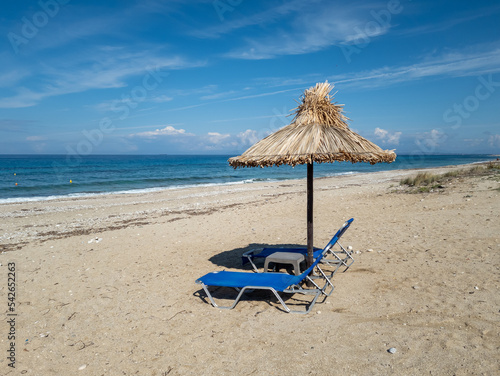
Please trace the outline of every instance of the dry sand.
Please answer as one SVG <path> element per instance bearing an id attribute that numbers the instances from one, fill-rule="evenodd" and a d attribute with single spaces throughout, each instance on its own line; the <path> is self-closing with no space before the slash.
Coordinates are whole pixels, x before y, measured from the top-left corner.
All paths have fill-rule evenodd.
<path id="1" fill-rule="evenodd" d="M 486 177 L 456 179 L 441 192 L 413 194 L 393 192 L 400 178 L 416 171 L 393 171 L 315 180 L 315 245 L 322 247 L 348 217 L 356 219 L 342 240 L 354 248 L 356 263 L 346 272 L 334 276 L 335 292 L 325 301 L 317 304 L 308 315 L 286 314 L 268 294 L 251 295 L 229 311 L 211 307 L 195 279 L 215 270 L 251 270 L 240 265 L 242 252 L 262 245 L 306 244 L 306 217 L 305 180 L 185 189 L 133 195 L 117 195 L 0 205 L 0 282 L 0 339 L 0 375 L 282 375 L 286 374 L 347 375 L 498 375 L 500 371 L 500 220 L 499 182 Z M 15 263 L 16 283 L 15 369 L 9 368 L 7 277 L 9 263 Z M 394 355 L 386 351 L 393 346 L 397 350 Z"/>

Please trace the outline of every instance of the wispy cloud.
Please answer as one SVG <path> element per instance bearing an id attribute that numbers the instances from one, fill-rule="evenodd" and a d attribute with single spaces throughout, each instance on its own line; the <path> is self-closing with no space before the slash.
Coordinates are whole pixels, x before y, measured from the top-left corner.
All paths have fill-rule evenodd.
<path id="1" fill-rule="evenodd" d="M 121 112 L 121 106 L 125 105 L 131 108 L 135 108 L 138 104 L 130 97 L 126 97 L 124 98 L 111 100 L 107 100 L 93 105 L 90 105 L 87 107 L 95 109 L 101 112 L 115 112 L 113 113 Z M 174 98 L 169 96 L 163 95 L 155 96 L 141 98 L 141 102 L 164 103 L 172 101 Z M 150 110 L 152 107 L 146 109 L 142 108 L 137 111 L 146 110 Z"/>
<path id="2" fill-rule="evenodd" d="M 161 96 L 158 96 L 151 98 L 151 102 L 158 103 L 163 103 L 168 102 L 174 99 L 173 98 L 173 97 L 168 96 L 164 95 L 159 95 Z"/>
<path id="3" fill-rule="evenodd" d="M 211 120 L 210 123 L 214 123 L 231 122 L 235 122 L 245 120 L 264 119 L 268 118 L 285 117 L 289 114 L 276 114 L 274 115 L 270 115 L 256 116 L 240 118 L 221 119 L 215 120 Z"/>
<path id="4" fill-rule="evenodd" d="M 191 109 L 212 104 L 244 100 L 263 97 L 275 95 L 288 92 L 302 90 L 307 87 L 300 87 L 296 88 L 274 91 L 261 93 L 242 96 L 236 96 L 236 97 L 217 100 L 208 101 L 210 96 L 205 96 L 201 98 L 207 100 L 206 102 L 191 105 L 173 108 L 170 108 L 164 111 L 168 112 L 173 111 L 179 111 Z M 218 97 L 216 93 L 211 98 L 213 99 Z M 239 93 L 235 91 L 234 93 Z"/>
<path id="5" fill-rule="evenodd" d="M 144 1 L 128 2 L 127 6 L 115 7 L 111 6 L 105 2 L 90 4 L 73 2 L 60 6 L 56 15 L 50 19 L 44 28 L 26 47 L 29 51 L 52 50 L 97 37 L 110 37 L 114 39 L 125 38 L 129 36 L 128 30 L 135 26 L 140 25 L 149 21 L 148 15 L 161 13 L 167 15 L 176 13 L 183 2 L 178 0 L 171 0 L 167 2 L 150 0 Z M 11 31 L 20 34 L 23 22 L 19 21 Z M 44 10 L 34 5 L 32 14 Z"/>
<path id="6" fill-rule="evenodd" d="M 14 68 L 7 72 L 0 73 L 0 87 L 13 87 L 13 86 L 18 84 L 21 80 L 29 76 L 30 74 L 31 73 L 27 70 L 22 68 L 21 69 L 17 68 Z"/>
<path id="7" fill-rule="evenodd" d="M 497 13 L 500 9 L 499 5 L 488 6 L 482 7 L 483 4 L 478 4 L 478 6 L 473 9 L 468 9 L 466 14 L 456 14 L 450 13 L 450 17 L 440 22 L 429 23 L 410 28 L 403 29 L 399 29 L 396 33 L 403 36 L 409 36 L 442 32 L 453 28 L 461 24 L 476 20 L 480 18 L 487 17 L 493 13 Z"/>
<path id="8" fill-rule="evenodd" d="M 417 80 L 423 78 L 435 76 L 446 76 L 450 77 L 469 76 L 491 73 L 500 72 L 500 47 L 496 46 L 493 49 L 485 51 L 450 52 L 440 56 L 429 58 L 422 62 L 410 65 L 378 68 L 368 71 L 331 76 L 328 79 L 336 84 L 342 84 L 345 88 L 346 86 L 365 87 L 376 87 L 392 85 L 403 82 Z"/>
<path id="9" fill-rule="evenodd" d="M 252 26 L 259 25 L 264 25 L 277 22 L 287 15 L 291 14 L 303 9 L 311 6 L 311 3 L 315 3 L 319 0 L 313 0 L 306 3 L 302 0 L 293 0 L 281 5 L 270 8 L 252 15 L 231 20 L 226 20 L 220 24 L 206 28 L 192 30 L 191 35 L 201 38 L 218 38 L 223 35 Z"/>
<path id="10" fill-rule="evenodd" d="M 47 137 L 43 136 L 30 136 L 26 137 L 26 140 L 29 141 L 42 141 L 47 140 Z"/>
<path id="11" fill-rule="evenodd" d="M 71 60 L 43 65 L 38 74 L 38 80 L 30 82 L 29 87 L 23 86 L 15 89 L 16 94 L 6 97 L 0 98 L 0 108 L 14 108 L 27 107 L 35 105 L 45 98 L 67 94 L 83 92 L 95 89 L 104 89 L 125 87 L 131 84 L 144 86 L 144 82 L 140 80 L 134 81 L 130 78 L 142 75 L 151 74 L 163 80 L 169 70 L 197 67 L 205 63 L 189 61 L 179 56 L 162 56 L 160 51 L 137 52 L 133 53 L 125 51 L 110 51 L 104 47 L 96 50 L 88 57 L 83 54 Z"/>
<path id="12" fill-rule="evenodd" d="M 199 99 L 204 100 L 215 100 L 230 96 L 238 92 L 231 90 L 229 91 L 216 93 L 203 96 Z"/>
<path id="13" fill-rule="evenodd" d="M 22 131 L 26 131 L 36 126 L 38 123 L 37 121 L 25 119 L 7 119 L 3 118 L 5 119 L 0 119 L 0 131 L 13 132 L 17 133 Z"/>
<path id="14" fill-rule="evenodd" d="M 20 108 L 33 106 L 37 104 L 41 100 L 46 97 L 51 95 L 50 91 L 40 92 L 36 92 L 26 88 L 22 87 L 17 90 L 17 94 L 9 97 L 0 98 L 0 108 Z"/>
<path id="15" fill-rule="evenodd" d="M 206 85 L 199 87 L 187 88 L 181 89 L 177 89 L 173 91 L 172 90 L 172 95 L 177 96 L 182 96 L 203 95 L 207 95 L 212 94 L 217 90 L 218 86 L 213 84 L 208 84 L 210 85 Z"/>
<path id="16" fill-rule="evenodd" d="M 256 94 L 251 95 L 241 96 L 224 100 L 225 101 L 235 101 L 247 99 L 257 98 L 261 97 L 270 96 L 283 93 L 300 90 L 305 89 L 302 87 L 295 88 L 282 90 L 281 90 Z"/>
<path id="17" fill-rule="evenodd" d="M 434 76 L 451 77 L 472 76 L 500 72 L 500 46 L 498 42 L 455 51 L 449 51 L 445 53 L 422 57 L 420 62 L 411 65 L 387 66 L 356 72 L 355 71 L 326 77 L 320 74 L 311 74 L 306 77 L 263 77 L 253 79 L 257 86 L 281 87 L 302 84 L 300 86 L 280 91 L 275 91 L 270 94 L 298 90 L 303 90 L 317 82 L 327 79 L 336 85 L 346 88 L 372 88 L 383 87 Z M 236 99 L 243 99 L 246 97 L 240 97 Z"/>
<path id="18" fill-rule="evenodd" d="M 269 59 L 279 56 L 305 54 L 322 50 L 333 45 L 339 45 L 351 42 L 359 37 L 367 22 L 373 21 L 371 11 L 383 8 L 383 4 L 365 4 L 353 1 L 349 6 L 341 7 L 334 3 L 324 4 L 320 7 L 314 7 L 307 3 L 307 7 L 301 8 L 297 5 L 286 10 L 293 13 L 293 17 L 289 17 L 289 22 L 286 26 L 289 30 L 274 34 L 263 33 L 251 38 L 247 38 L 244 46 L 232 50 L 225 54 L 226 57 L 240 59 Z M 376 31 L 370 34 L 371 38 L 386 34 L 390 28 L 390 23 L 383 24 L 379 23 Z"/>

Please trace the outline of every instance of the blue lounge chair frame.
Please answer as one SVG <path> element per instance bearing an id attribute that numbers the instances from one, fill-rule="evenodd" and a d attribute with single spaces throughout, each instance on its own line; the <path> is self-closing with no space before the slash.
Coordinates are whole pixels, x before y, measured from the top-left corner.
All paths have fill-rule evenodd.
<path id="1" fill-rule="evenodd" d="M 209 273 L 197 280 L 196 283 L 201 284 L 212 305 L 222 309 L 230 309 L 234 308 L 241 298 L 244 293 L 248 290 L 267 290 L 271 291 L 281 304 L 286 312 L 293 313 L 305 314 L 309 313 L 319 297 L 324 294 L 325 298 L 330 296 L 334 289 L 334 287 L 330 279 L 321 269 L 318 265 L 324 255 L 320 255 L 312 265 L 301 274 L 297 276 L 284 273 L 260 273 L 238 272 L 225 271 Z M 217 304 L 209 290 L 208 286 L 225 287 L 235 288 L 239 292 L 231 306 L 221 306 Z M 298 293 L 308 295 L 313 295 L 313 299 L 305 311 L 293 310 L 290 309 L 279 294 L 279 292 L 290 294 L 294 294 Z M 324 286 L 320 287 L 309 275 L 314 269 L 315 267 L 325 280 Z M 308 288 L 300 285 L 307 281 L 311 282 L 314 288 Z"/>
<path id="2" fill-rule="evenodd" d="M 342 236 L 350 226 L 354 219 L 353 217 L 345 222 L 323 249 L 317 248 L 313 248 L 313 259 L 315 260 L 321 255 L 325 256 L 321 262 L 330 266 L 336 267 L 332 274 L 332 277 L 342 265 L 345 267 L 344 272 L 348 270 L 350 266 L 355 262 L 351 252 L 347 250 L 341 245 L 339 241 Z M 242 256 L 242 264 L 252 263 L 251 264 L 255 272 L 260 272 L 254 261 L 254 259 L 263 259 L 276 252 L 295 252 L 307 255 L 307 248 L 303 247 L 291 248 L 282 247 L 278 248 L 263 248 L 253 249 L 244 253 Z M 341 251 L 334 251 L 333 248 L 337 243 L 341 249 Z M 329 254 L 333 257 L 326 258 Z"/>

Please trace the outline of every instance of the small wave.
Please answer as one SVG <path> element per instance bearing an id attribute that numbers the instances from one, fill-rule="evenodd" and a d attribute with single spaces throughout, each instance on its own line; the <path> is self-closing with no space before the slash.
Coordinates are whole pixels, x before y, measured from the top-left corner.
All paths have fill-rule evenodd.
<path id="1" fill-rule="evenodd" d="M 218 183 L 206 183 L 194 184 L 174 185 L 166 187 L 141 188 L 118 191 L 70 193 L 63 195 L 38 196 L 32 197 L 20 197 L 0 199 L 0 204 L 7 204 L 29 202 L 44 201 L 59 200 L 63 199 L 95 197 L 109 195 L 137 194 L 158 192 L 163 191 L 194 188 L 201 187 L 226 186 L 244 184 L 249 184 L 259 182 L 270 181 L 268 182 L 277 181 L 274 179 L 269 179 L 256 178 L 252 179 L 248 179 L 237 181 Z"/>
<path id="2" fill-rule="evenodd" d="M 330 177 L 335 176 L 352 175 L 362 173 L 364 172 L 348 171 L 347 172 L 343 172 L 333 173 L 325 175 L 325 176 Z"/>

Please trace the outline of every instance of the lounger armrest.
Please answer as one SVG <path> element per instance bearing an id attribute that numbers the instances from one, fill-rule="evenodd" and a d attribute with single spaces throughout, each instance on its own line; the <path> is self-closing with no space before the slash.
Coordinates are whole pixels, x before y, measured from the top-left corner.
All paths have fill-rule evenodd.
<path id="1" fill-rule="evenodd" d="M 246 252 L 242 255 L 242 265 L 246 265 L 247 263 L 251 263 L 253 270 L 258 273 L 259 272 L 258 268 L 253 261 L 254 257 L 254 256 L 256 253 L 260 253 L 262 250 L 262 248 L 256 248 L 258 249 L 253 249 Z"/>
<path id="2" fill-rule="evenodd" d="M 256 252 L 259 252 L 263 249 L 252 249 L 242 254 L 242 265 L 244 265 L 250 262 L 251 262 L 252 259 Z"/>

